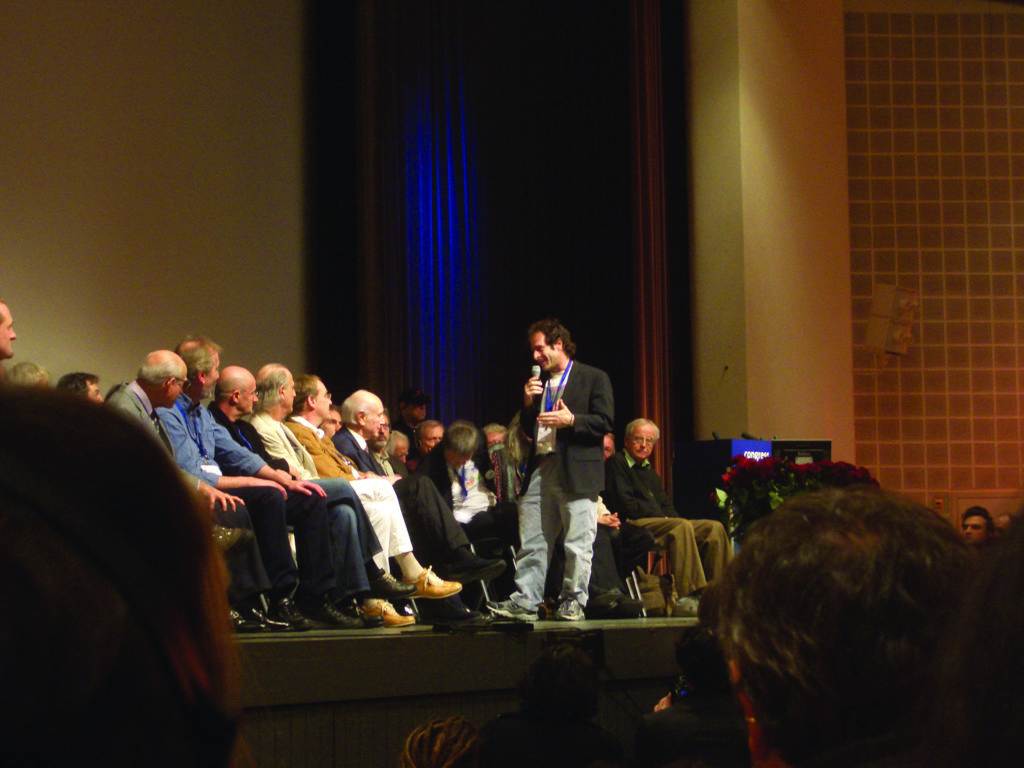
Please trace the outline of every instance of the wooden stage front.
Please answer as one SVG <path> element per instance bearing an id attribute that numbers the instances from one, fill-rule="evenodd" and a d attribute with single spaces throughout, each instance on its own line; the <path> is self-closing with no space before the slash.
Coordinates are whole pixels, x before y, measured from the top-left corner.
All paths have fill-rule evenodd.
<path id="1" fill-rule="evenodd" d="M 370 768 L 394 766 L 406 735 L 416 724 L 460 713 L 478 725 L 518 706 L 515 689 L 527 667 L 549 642 L 578 641 L 598 663 L 603 686 L 598 722 L 617 735 L 630 755 L 637 719 L 665 694 L 676 673 L 673 646 L 681 628 L 695 624 L 695 619 L 651 618 L 647 619 L 568 622 L 535 621 L 530 631 L 484 629 L 474 632 L 436 632 L 429 626 L 358 631 L 316 631 L 275 635 L 243 636 L 240 643 L 245 713 L 242 732 L 255 763 L 260 766 L 348 766 Z"/>

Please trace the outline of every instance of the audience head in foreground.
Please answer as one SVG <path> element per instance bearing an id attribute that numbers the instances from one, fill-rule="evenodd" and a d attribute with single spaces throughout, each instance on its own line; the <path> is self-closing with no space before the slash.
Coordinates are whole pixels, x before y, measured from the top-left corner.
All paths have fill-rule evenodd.
<path id="1" fill-rule="evenodd" d="M 989 512 L 985 507 L 977 506 L 971 506 L 963 513 L 961 527 L 962 535 L 967 544 L 973 547 L 983 547 L 995 539 L 995 524 Z"/>
<path id="2" fill-rule="evenodd" d="M 52 765 L 80 762 L 107 765 L 226 765 L 234 742 L 234 680 L 223 567 L 214 549 L 209 516 L 200 512 L 163 448 L 127 419 L 74 398 L 34 389 L 7 389 L 0 397 L 0 598 L 13 621 L 0 622 L 0 673 L 6 696 L 18 706 L 6 708 L 4 754 L 16 764 Z M 110 457 L 117 457 L 116 493 L 111 492 Z M 65 440 L 69 423 L 89 440 Z M 60 467 L 60 483 L 54 483 L 53 467 Z"/>
<path id="3" fill-rule="evenodd" d="M 930 698 L 934 707 L 922 764 L 944 768 L 967 766 L 986 768 L 1019 764 L 1021 759 L 1024 710 L 1020 705 L 1020 692 L 1024 679 L 1024 614 L 1019 606 L 1024 589 L 1024 526 L 1017 520 L 980 566 L 980 571 L 962 612 L 951 626 L 945 645 L 938 650 L 937 690 Z"/>
<path id="4" fill-rule="evenodd" d="M 7 378 L 9 384 L 23 386 L 48 387 L 50 379 L 48 371 L 34 362 L 24 361 L 15 365 L 11 368 Z"/>
<path id="5" fill-rule="evenodd" d="M 105 400 L 99 386 L 99 377 L 95 374 L 84 372 L 73 372 L 61 376 L 56 385 L 57 390 L 65 390 L 83 396 L 92 402 L 101 403 Z"/>
<path id="6" fill-rule="evenodd" d="M 474 725 L 460 715 L 441 720 L 434 720 L 413 729 L 407 737 L 399 758 L 399 768 L 474 768 L 478 765 L 476 752 L 478 731 Z"/>
<path id="7" fill-rule="evenodd" d="M 929 664 L 943 630 L 956 617 L 973 559 L 954 529 L 929 510 L 903 498 L 872 489 L 822 491 L 797 495 L 754 527 L 719 585 L 719 635 L 746 718 L 753 765 L 799 764 L 870 743 L 885 756 L 904 749 L 902 740 L 918 719 L 914 716 L 929 676 Z"/>

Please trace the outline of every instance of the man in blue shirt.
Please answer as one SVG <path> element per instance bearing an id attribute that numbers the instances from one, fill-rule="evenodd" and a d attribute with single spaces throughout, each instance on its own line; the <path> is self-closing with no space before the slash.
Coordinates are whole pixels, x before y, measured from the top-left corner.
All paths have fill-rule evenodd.
<path id="1" fill-rule="evenodd" d="M 236 443 L 224 428 L 215 422 L 208 410 L 201 407 L 201 401 L 211 395 L 219 374 L 221 347 L 205 337 L 189 337 L 175 350 L 186 363 L 188 382 L 173 407 L 157 409 L 179 467 L 214 487 L 242 498 L 249 511 L 271 585 L 269 617 L 286 622 L 294 629 L 309 629 L 311 624 L 303 613 L 329 626 L 348 627 L 362 625 L 358 619 L 346 616 L 335 609 L 330 594 L 335 582 L 327 509 L 323 490 L 313 484 L 294 480 L 288 473 L 271 468 L 260 457 Z M 288 524 L 294 528 L 298 561 L 298 568 L 292 556 L 287 534 Z M 293 593 L 299 607 L 292 602 Z"/>

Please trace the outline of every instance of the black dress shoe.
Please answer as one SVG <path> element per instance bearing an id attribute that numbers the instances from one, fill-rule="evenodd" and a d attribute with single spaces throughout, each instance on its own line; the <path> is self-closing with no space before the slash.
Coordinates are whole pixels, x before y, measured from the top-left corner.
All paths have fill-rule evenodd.
<path id="1" fill-rule="evenodd" d="M 384 625 L 384 620 L 382 616 L 371 616 L 366 614 L 356 602 L 354 599 L 335 604 L 336 609 L 341 613 L 351 618 L 354 618 L 361 622 L 364 628 L 376 628 Z"/>
<path id="2" fill-rule="evenodd" d="M 381 574 L 372 580 L 369 584 L 372 596 L 391 601 L 397 599 L 406 598 L 412 595 L 416 590 L 416 583 L 408 584 L 398 581 L 390 574 L 382 571 Z"/>
<path id="3" fill-rule="evenodd" d="M 305 631 L 313 628 L 312 623 L 299 610 L 289 598 L 282 598 L 272 601 L 267 616 L 268 620 L 286 623 L 290 631 Z"/>
<path id="4" fill-rule="evenodd" d="M 334 629 L 363 629 L 364 625 L 361 618 L 347 615 L 343 612 L 338 610 L 329 599 L 325 598 L 321 601 L 309 606 L 304 606 L 304 613 L 311 619 Z"/>
<path id="5" fill-rule="evenodd" d="M 267 630 L 272 631 L 289 631 L 291 628 L 287 622 L 281 620 L 269 618 L 264 611 L 260 608 L 253 607 L 248 610 L 253 616 L 262 622 Z M 246 610 L 239 611 L 245 616 Z"/>
<path id="6" fill-rule="evenodd" d="M 234 631 L 240 633 L 250 633 L 266 631 L 268 626 L 261 620 L 259 616 L 254 616 L 252 610 L 247 610 L 239 611 L 234 609 L 230 609 L 229 616 Z"/>

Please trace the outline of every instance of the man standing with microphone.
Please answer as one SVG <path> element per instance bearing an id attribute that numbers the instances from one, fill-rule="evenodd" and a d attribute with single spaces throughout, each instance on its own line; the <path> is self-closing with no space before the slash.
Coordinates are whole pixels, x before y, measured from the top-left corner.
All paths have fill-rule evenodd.
<path id="1" fill-rule="evenodd" d="M 593 545 L 596 532 L 596 500 L 604 485 L 603 435 L 613 430 L 614 410 L 612 385 L 605 371 L 575 361 L 575 345 L 568 330 L 557 319 L 549 318 L 532 324 L 527 332 L 534 362 L 531 378 L 524 384 L 524 405 L 519 417 L 522 429 L 532 440 L 524 491 L 519 503 L 519 527 L 521 548 L 517 556 L 516 590 L 509 599 L 489 606 L 493 613 L 509 618 L 534 619 L 544 596 L 545 582 L 555 543 L 564 530 L 565 567 L 556 618 L 571 621 L 583 619 L 583 608 L 587 603 Z"/>

